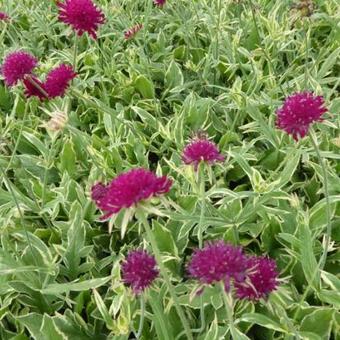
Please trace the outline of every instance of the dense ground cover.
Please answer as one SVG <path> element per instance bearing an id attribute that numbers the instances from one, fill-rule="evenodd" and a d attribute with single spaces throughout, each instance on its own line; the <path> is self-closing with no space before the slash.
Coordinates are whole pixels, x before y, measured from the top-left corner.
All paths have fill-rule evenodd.
<path id="1" fill-rule="evenodd" d="M 27 97 L 27 87 L 36 94 L 37 88 L 26 81 L 13 86 L 0 79 L 0 227 L 0 339 L 127 339 L 137 337 L 141 339 L 290 339 L 337 339 L 340 332 L 340 226 L 339 99 L 340 10 L 338 1 L 207 1 L 168 1 L 162 6 L 155 6 L 151 0 L 139 1 L 97 0 L 96 4 L 105 16 L 105 23 L 98 17 L 97 37 L 86 33 L 76 37 L 71 27 L 59 20 L 57 3 L 46 0 L 4 0 L 0 7 L 10 18 L 0 17 L 0 57 L 3 62 L 10 52 L 23 50 L 35 56 L 39 63 L 34 72 L 44 88 L 38 97 Z M 288 96 L 306 90 L 323 96 L 327 110 L 320 121 L 313 124 L 304 138 L 295 138 L 276 127 L 278 110 Z M 168 176 L 147 192 L 140 187 L 138 197 L 147 198 L 153 193 L 159 194 L 129 209 L 119 209 L 107 220 L 100 220 L 105 212 L 133 196 L 136 183 L 146 183 L 145 175 L 131 176 L 111 190 L 118 203 L 105 196 L 106 185 L 120 174 L 141 167 L 149 169 L 159 176 Z M 189 164 L 193 153 L 183 151 L 190 141 L 208 139 L 217 145 L 209 154 L 217 158 L 215 164 L 201 163 L 196 167 Z M 60 64 L 72 65 L 78 75 L 68 74 L 70 84 L 65 93 L 52 85 L 44 87 L 45 75 Z M 244 271 L 259 295 L 254 299 L 242 298 L 243 276 L 236 272 L 245 262 L 234 252 L 239 245 L 257 271 L 265 267 L 266 273 Z M 127 254 L 137 249 L 146 249 L 151 258 L 144 253 Z M 145 281 L 136 282 L 139 274 Z M 226 243 L 205 243 L 220 240 Z"/>

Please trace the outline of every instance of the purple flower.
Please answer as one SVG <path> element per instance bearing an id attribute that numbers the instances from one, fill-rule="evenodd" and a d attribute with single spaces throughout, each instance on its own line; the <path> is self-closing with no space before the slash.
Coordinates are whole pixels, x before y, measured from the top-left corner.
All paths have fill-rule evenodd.
<path id="1" fill-rule="evenodd" d="M 67 0 L 64 2 L 57 2 L 57 6 L 59 7 L 59 20 L 63 22 L 72 26 L 80 37 L 86 31 L 92 38 L 96 39 L 97 35 L 96 33 L 99 25 L 104 23 L 105 17 L 101 10 L 96 7 L 94 3 L 90 0 Z"/>
<path id="2" fill-rule="evenodd" d="M 165 5 L 166 1 L 167 0 L 153 0 L 154 5 L 158 6 L 159 7 L 163 7 Z"/>
<path id="3" fill-rule="evenodd" d="M 10 19 L 10 17 L 4 12 L 0 12 L 0 21 L 6 21 Z"/>
<path id="4" fill-rule="evenodd" d="M 31 74 L 34 68 L 37 66 L 38 62 L 36 58 L 30 54 L 26 52 L 22 51 L 18 51 L 8 54 L 6 57 L 1 68 L 1 72 L 4 77 L 6 86 L 12 86 L 16 85 L 18 81 L 23 80 L 25 76 Z"/>
<path id="5" fill-rule="evenodd" d="M 314 122 L 322 120 L 322 115 L 328 110 L 324 105 L 324 98 L 321 96 L 316 96 L 311 92 L 302 92 L 300 93 L 296 93 L 286 98 L 283 104 L 283 106 L 276 111 L 277 117 L 277 121 L 276 123 L 277 127 L 285 131 L 289 134 L 292 135 L 295 140 L 302 138 L 308 133 L 309 125 Z"/>
<path id="6" fill-rule="evenodd" d="M 226 243 L 223 241 L 216 241 L 218 242 L 208 243 L 203 249 L 196 249 L 188 266 L 188 271 L 191 277 L 198 279 L 201 283 L 206 284 L 223 281 L 227 290 L 229 290 L 231 281 L 236 282 L 241 282 L 245 280 L 245 275 L 247 267 L 246 262 L 246 258 L 241 247 L 237 247 Z"/>
<path id="7" fill-rule="evenodd" d="M 212 164 L 218 161 L 223 161 L 225 157 L 220 154 L 216 144 L 204 138 L 195 139 L 184 148 L 182 156 L 182 159 L 185 164 L 193 164 L 196 171 L 198 166 L 201 161 L 206 162 L 209 164 Z"/>
<path id="8" fill-rule="evenodd" d="M 143 28 L 143 24 L 136 24 L 136 25 L 130 28 L 125 32 L 124 31 L 124 36 L 126 40 L 131 39 Z"/>
<path id="9" fill-rule="evenodd" d="M 71 66 L 63 64 L 51 70 L 48 74 L 46 78 L 45 85 L 46 90 L 50 98 L 54 98 L 59 96 L 63 97 L 71 81 L 76 75 L 76 74 Z"/>
<path id="10" fill-rule="evenodd" d="M 105 215 L 101 219 L 105 219 L 118 212 L 124 208 L 128 208 L 137 204 L 142 201 L 161 194 L 168 193 L 173 182 L 165 176 L 158 177 L 152 172 L 143 168 L 137 168 L 121 174 L 114 179 L 106 186 L 100 183 L 93 186 L 91 192 L 91 197 L 99 208 L 105 212 Z"/>
<path id="11" fill-rule="evenodd" d="M 47 99 L 46 92 L 45 84 L 40 81 L 40 80 L 33 76 L 28 76 L 30 77 L 26 77 L 23 81 L 23 83 L 25 87 L 25 94 L 27 98 L 34 96 L 38 97 L 41 101 Z"/>
<path id="12" fill-rule="evenodd" d="M 141 250 L 130 251 L 125 261 L 121 266 L 123 282 L 131 287 L 134 293 L 138 294 L 142 293 L 145 289 L 151 285 L 153 281 L 157 278 L 159 272 L 156 267 L 156 262 L 154 256 L 150 255 L 145 251 Z"/>
<path id="13" fill-rule="evenodd" d="M 266 298 L 269 294 L 277 288 L 278 284 L 278 274 L 275 261 L 269 258 L 265 257 L 251 256 L 247 258 L 247 264 L 248 270 L 247 279 L 243 282 L 235 282 L 236 293 L 238 297 L 242 299 L 257 300 L 261 298 Z"/>

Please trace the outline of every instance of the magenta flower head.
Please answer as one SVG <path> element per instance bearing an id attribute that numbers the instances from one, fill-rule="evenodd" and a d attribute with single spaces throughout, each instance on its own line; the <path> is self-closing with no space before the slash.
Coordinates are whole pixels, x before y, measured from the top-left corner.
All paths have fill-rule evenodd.
<path id="1" fill-rule="evenodd" d="M 124 37 L 126 40 L 131 39 L 143 28 L 143 24 L 136 24 L 136 25 L 130 28 L 126 31 L 124 33 Z"/>
<path id="2" fill-rule="evenodd" d="M 220 154 L 216 144 L 210 141 L 205 138 L 200 137 L 195 139 L 186 146 L 183 151 L 182 159 L 185 164 L 193 164 L 196 171 L 198 168 L 198 166 L 201 161 L 205 162 L 209 164 L 212 164 L 216 162 L 224 160 L 224 156 Z"/>
<path id="3" fill-rule="evenodd" d="M 277 121 L 276 123 L 277 127 L 292 135 L 295 140 L 297 140 L 304 137 L 308 132 L 310 124 L 322 120 L 322 115 L 328 110 L 324 105 L 324 98 L 321 96 L 317 96 L 310 92 L 302 92 L 300 93 L 296 93 L 286 98 L 283 104 L 283 106 L 276 111 L 277 117 Z"/>
<path id="4" fill-rule="evenodd" d="M 258 300 L 261 298 L 265 298 L 273 291 L 277 288 L 278 284 L 278 274 L 275 260 L 265 257 L 250 256 L 247 260 L 247 264 L 248 270 L 247 279 L 243 282 L 239 282 L 235 283 L 236 293 L 239 298 L 243 299 L 254 300 Z"/>
<path id="5" fill-rule="evenodd" d="M 153 0 L 154 5 L 158 6 L 159 7 L 163 7 L 165 5 L 166 1 L 167 0 Z"/>
<path id="6" fill-rule="evenodd" d="M 70 84 L 71 80 L 76 77 L 76 74 L 71 66 L 63 64 L 51 70 L 48 74 L 46 78 L 45 85 L 46 90 L 48 94 L 49 98 L 54 98 L 59 96 L 63 97 L 65 93 Z"/>
<path id="7" fill-rule="evenodd" d="M 171 189 L 172 181 L 165 176 L 158 177 L 152 172 L 143 168 L 137 168 L 121 174 L 114 179 L 106 186 L 100 183 L 93 186 L 91 192 L 91 197 L 99 208 L 105 212 L 105 215 L 101 219 L 106 219 L 124 208 L 129 208 L 139 203 L 152 197 L 166 193 Z"/>
<path id="8" fill-rule="evenodd" d="M 4 12 L 0 12 L 0 21 L 6 21 L 10 19 L 10 17 Z"/>
<path id="9" fill-rule="evenodd" d="M 23 83 L 25 87 L 25 94 L 27 98 L 35 96 L 39 98 L 42 101 L 48 98 L 46 94 L 46 91 L 45 84 L 40 81 L 40 80 L 33 76 L 29 76 L 31 77 L 26 77 L 23 81 Z"/>
<path id="10" fill-rule="evenodd" d="M 230 288 L 231 282 L 244 282 L 247 266 L 246 258 L 241 247 L 237 247 L 226 243 L 223 241 L 216 241 L 218 242 L 208 243 L 204 248 L 195 250 L 191 260 L 188 265 L 188 271 L 191 277 L 197 279 L 204 284 L 209 284 L 222 281 L 225 285 L 227 292 Z"/>
<path id="11" fill-rule="evenodd" d="M 141 293 L 152 284 L 159 274 L 159 272 L 156 266 L 156 261 L 154 257 L 150 255 L 145 251 L 141 250 L 136 250 L 130 252 L 121 267 L 122 273 L 123 282 L 131 287 L 133 291 L 136 295 Z"/>
<path id="12" fill-rule="evenodd" d="M 90 0 L 65 0 L 65 2 L 57 2 L 57 6 L 59 7 L 59 20 L 63 22 L 72 26 L 79 36 L 83 35 L 84 32 L 87 32 L 92 38 L 97 39 L 97 32 L 99 25 L 104 23 L 105 17 L 101 10 L 97 8 L 95 4 Z"/>
<path id="13" fill-rule="evenodd" d="M 33 69 L 37 66 L 38 62 L 36 58 L 30 54 L 26 52 L 22 51 L 17 51 L 9 54 L 5 57 L 3 64 L 1 68 L 1 72 L 4 77 L 5 83 L 8 86 L 13 86 L 17 84 L 17 82 L 24 79 L 26 75 L 32 74 Z"/>

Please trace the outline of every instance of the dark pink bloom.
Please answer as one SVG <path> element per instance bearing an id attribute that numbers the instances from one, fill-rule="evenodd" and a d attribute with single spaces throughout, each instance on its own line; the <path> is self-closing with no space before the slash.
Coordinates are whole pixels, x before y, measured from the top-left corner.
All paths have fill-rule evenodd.
<path id="1" fill-rule="evenodd" d="M 141 250 L 130 251 L 125 261 L 121 266 L 123 282 L 131 287 L 135 294 L 139 294 L 143 292 L 146 288 L 150 286 L 157 277 L 159 273 L 158 269 L 156 267 L 156 262 L 154 256 L 150 255 L 145 251 Z"/>
<path id="2" fill-rule="evenodd" d="M 38 62 L 36 58 L 30 54 L 26 52 L 21 51 L 17 51 L 11 53 L 7 55 L 1 68 L 1 72 L 4 77 L 5 83 L 8 86 L 12 86 L 16 85 L 18 81 L 23 80 L 25 76 L 31 74 L 34 68 L 37 66 Z"/>
<path id="3" fill-rule="evenodd" d="M 223 161 L 225 157 L 220 154 L 216 144 L 206 139 L 199 138 L 194 140 L 183 149 L 182 159 L 185 164 L 193 164 L 196 171 L 198 166 L 201 161 L 206 162 L 209 164 L 212 164 L 218 161 Z"/>
<path id="4" fill-rule="evenodd" d="M 324 105 L 324 98 L 321 96 L 316 96 L 311 92 L 302 92 L 300 93 L 296 93 L 286 98 L 283 104 L 283 106 L 276 111 L 277 117 L 277 121 L 276 123 L 277 127 L 285 131 L 292 136 L 296 140 L 305 136 L 308 132 L 310 124 L 322 120 L 322 115 L 328 110 Z"/>
<path id="5" fill-rule="evenodd" d="M 26 77 L 23 81 L 25 88 L 25 93 L 26 97 L 30 97 L 35 96 L 39 98 L 40 100 L 44 100 L 47 99 L 45 85 L 40 80 L 33 76 L 28 76 L 30 77 Z"/>
<path id="6" fill-rule="evenodd" d="M 275 261 L 269 258 L 265 257 L 251 256 L 247 258 L 247 264 L 248 270 L 247 279 L 243 282 L 239 282 L 235 283 L 236 293 L 239 298 L 253 300 L 258 300 L 261 298 L 266 298 L 269 294 L 277 288 L 278 284 L 278 274 Z"/>
<path id="7" fill-rule="evenodd" d="M 10 17 L 4 12 L 0 12 L 0 21 L 7 21 Z"/>
<path id="8" fill-rule="evenodd" d="M 165 5 L 166 1 L 167 0 L 153 0 L 154 4 L 159 7 L 163 7 Z"/>
<path id="9" fill-rule="evenodd" d="M 76 75 L 76 74 L 71 66 L 63 64 L 51 70 L 48 74 L 46 78 L 45 85 L 46 90 L 50 98 L 54 98 L 59 96 L 63 97 L 71 81 Z"/>
<path id="10" fill-rule="evenodd" d="M 91 197 L 99 208 L 105 212 L 105 215 L 101 219 L 105 219 L 118 212 L 122 209 L 131 207 L 139 203 L 139 202 L 161 194 L 168 193 L 173 182 L 165 176 L 158 177 L 151 171 L 141 168 L 137 168 L 121 174 L 114 179 L 106 186 L 100 183 L 97 184 L 92 187 Z"/>
<path id="11" fill-rule="evenodd" d="M 133 38 L 143 27 L 143 24 L 136 24 L 136 25 L 130 28 L 125 32 L 124 31 L 124 36 L 126 40 Z"/>
<path id="12" fill-rule="evenodd" d="M 208 284 L 223 281 L 227 290 L 229 290 L 231 282 L 240 282 L 244 281 L 247 267 L 246 264 L 246 258 L 241 247 L 236 247 L 223 241 L 216 241 L 218 242 L 208 243 L 203 249 L 196 249 L 188 266 L 188 271 L 191 277 L 198 279 L 201 283 Z"/>
<path id="13" fill-rule="evenodd" d="M 90 0 L 65 0 L 65 2 L 57 2 L 57 6 L 59 7 L 59 20 L 63 22 L 72 26 L 79 36 L 86 32 L 96 40 L 97 32 L 99 25 L 104 23 L 105 17 L 101 10 Z"/>

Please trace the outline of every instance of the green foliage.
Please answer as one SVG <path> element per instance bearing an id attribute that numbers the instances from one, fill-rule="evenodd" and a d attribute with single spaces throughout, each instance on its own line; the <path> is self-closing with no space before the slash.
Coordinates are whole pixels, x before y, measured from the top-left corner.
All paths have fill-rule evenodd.
<path id="1" fill-rule="evenodd" d="M 156 242 L 196 339 L 231 339 L 231 332 L 220 291 L 214 286 L 207 287 L 198 295 L 199 288 L 186 274 L 186 264 L 197 244 L 199 227 L 203 230 L 204 240 L 221 239 L 243 245 L 249 254 L 267 254 L 277 261 L 281 279 L 280 288 L 265 301 L 257 302 L 236 301 L 234 311 L 236 339 L 338 339 L 340 331 L 340 233 L 339 94 L 340 14 L 337 0 L 315 1 L 314 13 L 309 17 L 302 17 L 300 12 L 290 8 L 291 2 L 267 0 L 249 1 L 169 1 L 161 8 L 152 5 L 152 0 L 138 1 L 97 0 L 107 19 L 96 42 L 85 35 L 78 39 L 77 76 L 65 98 L 44 102 L 24 97 L 22 86 L 7 88 L 1 80 L 0 90 L 0 340 L 74 340 L 107 339 L 128 340 L 131 332 L 136 333 L 142 316 L 139 301 L 121 281 L 120 262 L 130 249 L 151 247 L 144 239 L 143 228 L 132 215 L 118 214 L 108 234 L 108 222 L 102 222 L 89 194 L 91 186 L 98 181 L 106 182 L 123 171 L 140 165 L 173 178 L 173 187 L 160 209 L 156 198 L 149 217 Z M 59 63 L 74 63 L 74 37 L 72 31 L 57 20 L 57 9 L 54 1 L 3 0 L 0 7 L 13 18 L 9 23 L 0 21 L 0 60 L 10 51 L 22 48 L 34 54 L 41 61 L 37 73 L 42 76 Z M 323 271 L 318 271 L 327 219 L 323 172 L 309 138 L 296 142 L 275 127 L 275 111 L 286 95 L 306 89 L 323 94 L 329 109 L 324 121 L 315 125 L 322 156 L 326 161 L 332 229 L 332 241 Z M 163 280 L 159 278 L 145 294 L 146 310 L 141 339 L 175 340 L 185 338 L 178 314 Z M 197 130 L 204 130 L 217 144 L 226 161 L 205 170 L 204 215 L 201 195 L 193 169 L 182 164 L 181 155 L 184 146 Z M 67 121 L 60 131 L 47 130 L 46 125 L 57 110 L 66 114 Z M 137 23 L 145 25 L 132 40 L 124 40 L 123 31 Z"/>

